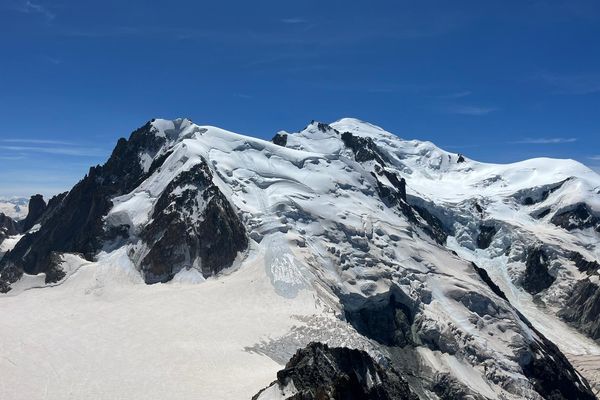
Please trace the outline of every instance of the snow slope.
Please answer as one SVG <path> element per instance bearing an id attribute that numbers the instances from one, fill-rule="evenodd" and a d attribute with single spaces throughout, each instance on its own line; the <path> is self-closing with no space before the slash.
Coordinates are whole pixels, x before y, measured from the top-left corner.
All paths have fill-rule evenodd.
<path id="1" fill-rule="evenodd" d="M 596 201 L 600 177 L 580 164 L 539 159 L 510 165 L 483 164 L 448 153 L 427 142 L 405 141 L 373 125 L 353 119 L 343 119 L 329 125 L 313 123 L 301 132 L 288 135 L 284 146 L 184 120 L 153 120 L 152 134 L 166 140 L 158 150 L 139 152 L 137 162 L 149 176 L 129 193 L 116 197 L 103 220 L 106 230 L 128 227 L 128 240 L 107 243 L 92 263 L 67 254 L 61 257 L 66 278 L 47 287 L 42 276 L 25 276 L 0 298 L 0 368 L 6 377 L 0 388 L 1 398 L 210 398 L 217 399 L 248 398 L 273 381 L 276 372 L 298 348 L 316 340 L 338 345 L 364 349 L 381 361 L 390 358 L 403 365 L 405 374 L 418 369 L 422 374 L 409 382 L 422 398 L 439 398 L 435 384 L 445 375 L 461 393 L 492 399 L 542 398 L 532 376 L 523 369 L 523 359 L 542 357 L 561 371 L 560 356 L 543 346 L 543 338 L 520 317 L 515 307 L 547 335 L 591 378 L 590 358 L 600 354 L 598 345 L 560 322 L 549 304 L 559 304 L 569 283 L 583 277 L 572 265 L 555 267 L 566 271 L 545 294 L 549 308 L 539 309 L 517 283 L 525 264 L 515 253 L 510 263 L 500 237 L 485 251 L 474 245 L 481 216 L 473 210 L 474 202 L 481 203 L 486 218 L 510 227 L 504 241 L 522 241 L 533 236 L 558 248 L 574 248 L 592 259 L 598 259 L 596 234 L 590 230 L 568 232 L 530 214 L 545 206 L 556 212 L 584 200 L 594 210 L 600 210 Z M 179 175 L 207 163 L 216 186 L 234 206 L 251 240 L 246 250 L 239 253 L 233 265 L 215 277 L 204 276 L 197 260 L 190 260 L 168 284 L 144 285 L 140 261 L 150 249 L 141 232 L 154 222 L 152 217 L 161 197 Z M 395 181 L 381 170 L 406 179 L 409 203 L 425 207 L 451 230 L 447 249 L 426 231 L 427 222 L 400 199 L 397 207 L 382 200 L 382 189 L 396 193 Z M 394 307 L 394 314 L 411 325 L 408 331 L 397 325 L 395 338 L 379 338 L 353 318 L 376 303 Z M 387 163 L 382 167 L 375 158 L 359 159 L 341 138 L 342 131 L 372 141 Z M 524 207 L 518 193 L 572 178 L 542 201 Z M 485 269 L 507 295 L 506 302 L 478 275 L 470 261 Z M 185 216 L 202 223 L 206 201 L 200 194 Z M 574 374 L 568 374 L 578 388 L 586 385 Z M 172 192 L 178 196 L 190 188 L 178 186 Z M 554 330 L 571 333 L 567 341 Z M 153 171 L 152 166 L 159 158 L 163 163 Z"/>

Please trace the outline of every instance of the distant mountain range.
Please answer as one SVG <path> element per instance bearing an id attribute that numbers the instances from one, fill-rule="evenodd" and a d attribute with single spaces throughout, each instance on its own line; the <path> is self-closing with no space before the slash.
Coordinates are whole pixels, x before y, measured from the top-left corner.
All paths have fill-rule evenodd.
<path id="1" fill-rule="evenodd" d="M 16 197 L 14 198 L 0 198 L 0 213 L 4 214 L 15 220 L 20 220 L 26 217 L 28 209 L 28 198 Z"/>

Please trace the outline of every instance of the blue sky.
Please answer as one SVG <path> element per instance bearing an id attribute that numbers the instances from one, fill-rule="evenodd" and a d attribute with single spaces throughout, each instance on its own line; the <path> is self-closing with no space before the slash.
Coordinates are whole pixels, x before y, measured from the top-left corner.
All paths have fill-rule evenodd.
<path id="1" fill-rule="evenodd" d="M 267 139 L 279 130 L 298 131 L 312 119 L 329 122 L 349 115 L 377 124 L 405 138 L 430 140 L 442 147 L 482 161 L 507 162 L 538 156 L 574 158 L 600 171 L 600 2 L 596 1 L 339 1 L 187 1 L 151 2 L 145 1 L 0 0 L 0 196 L 27 195 L 37 191 L 47 195 L 67 189 L 87 172 L 88 166 L 105 161 L 116 141 L 153 117 L 188 117 L 198 124 L 209 124 Z"/>

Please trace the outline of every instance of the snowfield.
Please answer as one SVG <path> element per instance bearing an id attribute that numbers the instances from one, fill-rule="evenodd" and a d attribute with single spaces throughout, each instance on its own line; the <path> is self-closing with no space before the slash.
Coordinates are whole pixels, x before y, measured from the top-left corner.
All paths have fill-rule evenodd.
<path id="1" fill-rule="evenodd" d="M 85 262 L 62 284 L 54 287 L 27 289 L 16 295 L 6 296 L 0 301 L 1 371 L 0 397 L 7 399 L 180 399 L 247 399 L 272 381 L 280 365 L 268 357 L 245 349 L 262 340 L 283 335 L 300 322 L 291 316 L 310 315 L 318 311 L 313 295 L 306 290 L 293 300 L 283 298 L 276 293 L 267 276 L 260 254 L 248 257 L 240 271 L 197 284 L 182 279 L 169 284 L 145 285 L 130 265 L 111 264 Z"/>
<path id="2" fill-rule="evenodd" d="M 409 380 L 423 398 L 438 398 L 424 386 L 438 378 L 436 371 L 449 376 L 463 391 L 490 399 L 542 399 L 519 364 L 530 344 L 542 340 L 520 317 L 519 312 L 559 348 L 582 375 L 600 390 L 600 345 L 556 316 L 576 281 L 587 278 L 567 257 L 574 250 L 589 260 L 600 260 L 599 236 L 592 228 L 567 230 L 549 222 L 552 217 L 581 203 L 600 214 L 600 176 L 576 161 L 536 159 L 506 165 L 484 164 L 445 151 L 428 142 L 401 139 L 383 129 L 355 119 L 345 118 L 329 125 L 313 123 L 299 133 L 287 134 L 285 146 L 184 120 L 153 120 L 153 134 L 168 141 L 158 152 L 141 152 L 138 160 L 144 171 L 150 171 L 155 160 L 166 157 L 161 166 L 131 192 L 112 199 L 112 207 L 103 220 L 107 229 L 127 226 L 129 241 L 107 244 L 92 263 L 76 255 L 62 254 L 61 268 L 67 276 L 58 283 L 44 284 L 44 275 L 25 275 L 0 297 L 0 399 L 248 399 L 275 380 L 276 374 L 296 350 L 314 340 L 364 350 L 380 361 L 401 357 L 393 344 L 382 344 L 351 324 L 345 313 L 381 301 L 400 301 L 412 328 L 405 338 L 415 351 L 404 362 L 404 373 L 421 371 Z M 247 250 L 239 253 L 233 265 L 215 277 L 204 277 L 198 260 L 193 260 L 168 283 L 145 285 L 138 263 L 149 250 L 140 233 L 151 221 L 159 199 L 176 176 L 206 162 L 213 174 L 213 181 L 237 211 L 251 241 Z M 550 270 L 554 282 L 534 296 L 522 288 L 528 249 L 542 242 L 554 257 Z M 419 213 L 412 216 L 382 200 L 385 190 L 397 191 L 395 177 L 405 178 L 408 204 L 424 208 L 450 230 L 443 244 L 425 228 L 432 223 Z M 372 158 L 359 159 L 348 147 L 340 133 L 347 132 L 380 148 L 385 167 Z M 486 249 L 478 245 L 481 224 L 494 224 L 496 232 Z M 198 196 L 196 205 L 185 217 L 202 222 L 207 199 Z M 470 261 L 484 269 L 508 300 L 503 300 L 477 273 Z M 12 248 L 20 238 L 9 239 L 2 244 L 0 255 Z M 282 398 L 272 387 L 264 395 Z M 176 187 L 172 193 L 180 195 L 187 187 Z"/>

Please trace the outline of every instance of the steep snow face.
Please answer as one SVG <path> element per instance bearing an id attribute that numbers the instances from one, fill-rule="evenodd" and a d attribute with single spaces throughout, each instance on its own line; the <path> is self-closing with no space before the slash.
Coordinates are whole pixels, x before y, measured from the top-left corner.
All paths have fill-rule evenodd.
<path id="1" fill-rule="evenodd" d="M 591 309 L 599 309 L 588 296 L 599 298 L 598 279 L 600 254 L 598 220 L 600 213 L 600 176 L 577 161 L 540 158 L 506 165 L 480 163 L 455 154 L 448 153 L 427 142 L 401 140 L 377 127 L 352 119 L 343 119 L 330 125 L 340 132 L 349 131 L 355 135 L 372 138 L 389 161 L 386 166 L 395 170 L 406 180 L 409 202 L 426 208 L 441 220 L 450 234 L 447 247 L 457 252 L 463 259 L 470 260 L 486 270 L 507 296 L 510 302 L 532 321 L 541 332 L 560 346 L 576 364 L 594 362 L 600 365 L 600 346 L 557 318 L 557 314 L 587 335 L 595 339 L 600 338 L 598 316 Z M 588 377 L 598 384 L 599 374 L 588 372 Z M 534 253 L 541 259 L 539 263 L 532 263 Z M 538 288 L 526 283 L 534 279 Z M 535 266 L 543 271 L 532 271 Z M 545 279 L 547 284 L 539 286 Z"/>
<path id="2" fill-rule="evenodd" d="M 13 249 L 16 244 L 23 236 L 22 234 L 18 234 L 18 235 L 9 236 L 0 242 L 0 260 L 1 260 L 5 253 Z"/>
<path id="3" fill-rule="evenodd" d="M 133 379 L 139 368 L 148 372 L 143 389 L 145 398 L 170 397 L 162 382 L 177 383 L 177 398 L 248 398 L 273 381 L 275 373 L 298 349 L 313 341 L 363 349 L 380 362 L 392 362 L 421 398 L 467 397 L 540 399 L 553 391 L 564 397 L 591 398 L 585 381 L 574 372 L 563 355 L 518 313 L 511 301 L 526 315 L 533 300 L 512 295 L 524 293 L 518 280 L 526 269 L 526 257 L 514 257 L 514 277 L 508 271 L 505 243 L 512 249 L 528 248 L 527 228 L 553 239 L 556 246 L 579 246 L 572 240 L 595 237 L 590 228 L 567 230 L 531 215 L 542 203 L 553 208 L 547 218 L 583 200 L 593 213 L 597 207 L 585 195 L 570 198 L 564 186 L 580 180 L 579 190 L 593 187 L 595 176 L 579 170 L 561 175 L 560 168 L 547 176 L 541 160 L 507 167 L 481 164 L 444 151 L 427 142 L 405 141 L 377 127 L 351 118 L 328 124 L 312 123 L 301 132 L 288 134 L 284 146 L 183 120 L 154 120 L 136 150 L 134 187 L 111 197 L 106 213 L 102 215 L 103 245 L 92 262 L 63 258 L 64 279 L 52 289 L 27 289 L 46 280 L 26 275 L 16 285 L 20 288 L 0 299 L 0 317 L 49 313 L 53 335 L 41 335 L 49 319 L 42 318 L 26 323 L 21 318 L 0 333 L 7 341 L 8 356 L 0 359 L 0 368 L 14 381 L 33 381 L 56 367 L 51 362 L 41 368 L 26 354 L 12 350 L 23 338 L 44 348 L 56 348 L 56 339 L 78 329 L 77 341 L 68 343 L 69 356 L 53 355 L 68 372 L 57 377 L 61 384 L 47 390 L 30 384 L 28 397 L 64 398 L 63 386 L 82 396 L 90 385 L 76 386 L 71 382 L 102 382 L 117 368 L 128 379 L 127 394 L 140 389 Z M 505 240 L 489 231 L 491 245 L 485 250 L 476 248 L 481 216 L 493 214 L 499 229 L 506 229 Z M 228 263 L 205 262 L 227 244 L 245 242 L 229 251 Z M 94 341 L 105 336 L 104 349 L 124 356 L 109 363 Z M 94 397 L 117 398 L 119 385 L 109 382 L 110 389 L 94 391 Z M 198 365 L 198 370 L 175 367 L 167 372 L 162 365 L 182 365 L 182 349 L 186 349 L 186 365 Z M 548 193 L 537 186 L 553 185 L 572 176 L 577 176 Z M 100 328 L 94 322 L 97 314 L 115 317 Z M 543 295 L 567 280 L 557 276 Z M 161 348 L 156 356 L 140 356 L 149 348 Z M 4 397 L 17 398 L 11 388 L 0 388 Z M 488 282 L 470 260 L 489 271 Z M 597 350 L 592 341 L 584 343 L 589 355 Z M 535 164 L 543 178 L 528 177 Z M 93 366 L 103 366 L 101 377 L 92 376 Z M 561 322 L 549 311 L 543 321 Z M 145 287 L 144 281 L 170 283 Z M 119 328 L 125 324 L 132 327 L 131 335 Z M 210 231 L 209 240 L 195 240 Z M 206 269 L 208 265 L 231 268 Z M 532 318 L 540 330 L 544 324 Z"/>

